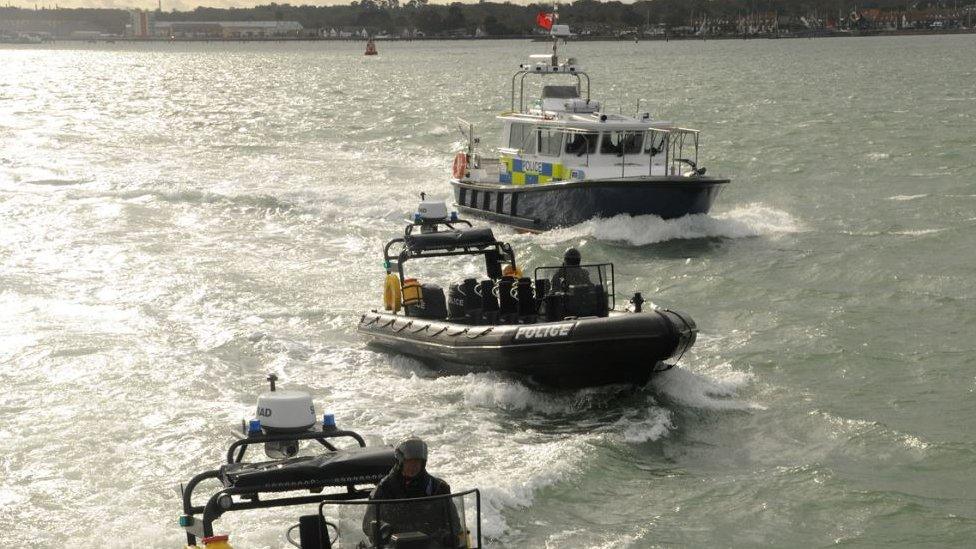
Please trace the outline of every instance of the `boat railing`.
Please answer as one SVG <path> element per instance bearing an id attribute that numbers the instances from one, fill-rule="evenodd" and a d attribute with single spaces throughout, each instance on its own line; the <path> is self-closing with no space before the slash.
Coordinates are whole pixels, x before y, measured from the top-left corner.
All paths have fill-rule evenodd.
<path id="1" fill-rule="evenodd" d="M 575 154 L 579 166 L 587 168 L 611 167 L 619 169 L 619 176 L 623 178 L 646 175 L 681 176 L 704 175 L 703 168 L 698 168 L 699 130 L 667 126 L 644 129 L 599 130 L 583 127 L 556 127 L 565 136 L 559 145 L 562 150 L 560 158 L 571 158 Z M 499 155 L 524 159 L 529 151 L 535 150 L 530 140 L 534 140 L 538 129 L 554 127 L 537 125 L 526 133 L 522 143 L 511 143 L 519 147 L 498 147 Z M 498 175 L 493 169 L 500 171 L 501 158 L 478 158 L 474 166 L 486 170 L 486 177 Z M 606 148 L 606 140 L 611 138 L 609 134 L 620 134 L 613 138 L 619 141 L 610 148 Z M 569 152 L 569 135 L 577 142 L 573 151 Z M 591 164 L 591 156 L 605 159 Z"/>
<path id="2" fill-rule="evenodd" d="M 480 140 L 474 136 L 473 124 L 459 117 L 456 118 L 458 128 L 462 136 L 466 143 L 466 154 L 470 160 L 474 155 L 475 149 L 478 144 L 479 144 Z"/>
<path id="3" fill-rule="evenodd" d="M 575 77 L 577 88 L 581 90 L 585 80 L 586 92 L 585 101 L 590 102 L 590 79 L 587 73 L 571 65 L 552 65 L 539 63 L 535 65 L 524 65 L 512 76 L 511 91 L 511 111 L 525 113 L 525 80 L 528 75 L 535 74 L 542 76 L 551 75 L 569 75 Z M 518 108 L 516 111 L 516 85 L 518 85 Z"/>
<path id="4" fill-rule="evenodd" d="M 664 167 L 665 176 L 701 174 L 698 162 L 699 134 L 698 130 L 674 127 L 676 128 L 655 128 L 644 131 L 641 152 L 628 154 L 626 145 L 622 143 L 618 161 L 613 164 L 620 167 L 620 177 L 627 177 L 627 167 L 642 166 L 646 163 L 648 176 L 652 176 L 656 158 L 663 153 L 664 157 L 663 162 L 656 165 Z M 637 132 L 624 130 L 624 134 Z"/>
<path id="5" fill-rule="evenodd" d="M 686 128 L 675 128 L 670 131 L 667 142 L 667 156 L 665 162 L 667 170 L 667 175 L 704 175 L 704 168 L 698 168 L 699 131 Z"/>

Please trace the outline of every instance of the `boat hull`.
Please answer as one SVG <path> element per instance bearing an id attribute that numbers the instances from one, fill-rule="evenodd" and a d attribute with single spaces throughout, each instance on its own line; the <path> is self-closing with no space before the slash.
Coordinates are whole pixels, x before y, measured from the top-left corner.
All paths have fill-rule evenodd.
<path id="1" fill-rule="evenodd" d="M 373 311 L 362 316 L 357 330 L 372 347 L 413 357 L 442 373 L 503 372 L 529 378 L 540 384 L 560 388 L 575 388 L 621 383 L 645 384 L 654 371 L 660 369 L 663 361 L 683 355 L 695 342 L 698 328 L 688 315 L 668 310 L 655 310 L 641 313 L 612 313 L 609 317 L 579 319 L 516 325 L 469 325 L 446 321 L 421 319 Z"/>
<path id="2" fill-rule="evenodd" d="M 541 231 L 578 224 L 593 218 L 607 218 L 619 215 L 656 215 L 666 219 L 709 212 L 724 185 L 730 180 L 705 177 L 642 177 L 610 180 L 580 181 L 518 186 L 514 185 L 470 182 L 453 179 L 451 183 L 457 209 L 465 214 L 531 231 Z"/>

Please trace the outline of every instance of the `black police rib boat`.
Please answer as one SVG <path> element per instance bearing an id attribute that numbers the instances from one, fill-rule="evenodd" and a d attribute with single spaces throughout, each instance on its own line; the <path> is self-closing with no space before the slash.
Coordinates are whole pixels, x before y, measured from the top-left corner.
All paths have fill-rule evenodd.
<path id="1" fill-rule="evenodd" d="M 384 249 L 387 273 L 383 312 L 374 310 L 361 316 L 358 330 L 372 346 L 414 357 L 440 371 L 453 374 L 496 371 L 528 377 L 541 384 L 565 389 L 619 383 L 645 383 L 653 372 L 670 367 L 663 362 L 682 355 L 694 344 L 698 328 L 688 315 L 667 309 L 640 310 L 643 301 L 638 293 L 627 311 L 615 311 L 613 264 L 580 264 L 536 268 L 532 278 L 522 276 L 510 244 L 496 240 L 490 229 L 474 229 L 469 222 L 448 214 L 444 204 L 425 201 L 402 237 L 391 240 Z M 484 256 L 488 276 L 481 280 L 470 278 L 450 285 L 447 298 L 442 287 L 405 277 L 404 267 L 409 261 L 452 256 Z"/>
<path id="2" fill-rule="evenodd" d="M 285 533 L 288 542 L 301 549 L 478 549 L 482 548 L 480 492 L 476 489 L 450 494 L 408 499 L 369 500 L 370 491 L 392 468 L 396 460 L 393 448 L 387 446 L 369 447 L 358 433 L 337 428 L 332 414 L 326 414 L 321 423 L 317 421 L 310 394 L 298 391 L 275 391 L 275 376 L 270 375 L 271 391 L 260 395 L 257 408 L 257 418 L 245 426 L 244 434 L 230 445 L 223 465 L 195 476 L 181 488 L 183 513 L 178 522 L 186 533 L 187 549 L 231 549 L 229 534 L 215 535 L 214 523 L 227 513 L 259 509 L 318 505 L 317 513 L 298 516 L 298 522 Z M 270 461 L 248 462 L 244 461 L 248 448 L 262 446 Z M 205 484 L 219 484 L 204 502 L 194 502 L 194 496 Z M 355 441 L 352 447 L 342 447 L 338 441 L 343 439 Z M 312 448 L 300 449 L 305 442 L 319 443 Z"/>

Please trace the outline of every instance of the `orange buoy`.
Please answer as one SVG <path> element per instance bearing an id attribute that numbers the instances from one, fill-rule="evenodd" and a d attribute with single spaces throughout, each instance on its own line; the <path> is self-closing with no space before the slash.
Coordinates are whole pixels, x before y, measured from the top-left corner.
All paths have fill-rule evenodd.
<path id="1" fill-rule="evenodd" d="M 367 43 L 366 48 L 364 55 L 377 55 L 378 53 L 375 44 L 372 39 L 369 39 Z"/>

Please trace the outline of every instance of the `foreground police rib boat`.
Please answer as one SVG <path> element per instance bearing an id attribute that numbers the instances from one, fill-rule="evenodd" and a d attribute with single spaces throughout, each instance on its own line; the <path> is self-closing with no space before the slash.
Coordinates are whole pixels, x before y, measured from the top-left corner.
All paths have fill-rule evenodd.
<path id="1" fill-rule="evenodd" d="M 476 489 L 458 493 L 410 499 L 367 500 L 371 490 L 391 469 L 395 463 L 394 450 L 387 446 L 367 447 L 362 435 L 336 427 L 333 415 L 327 414 L 318 422 L 310 394 L 304 392 L 275 390 L 275 375 L 270 375 L 271 390 L 259 396 L 256 418 L 246 425 L 244 432 L 227 450 L 226 462 L 215 469 L 198 474 L 181 487 L 183 512 L 179 522 L 186 532 L 187 549 L 231 549 L 230 534 L 215 535 L 214 522 L 227 513 L 257 509 L 304 506 L 305 511 L 284 535 L 290 544 L 303 549 L 478 549 L 482 548 L 480 494 Z M 269 461 L 245 462 L 247 449 L 262 445 Z M 205 500 L 194 502 L 194 496 L 206 483 L 219 485 Z M 355 442 L 354 446 L 342 448 L 337 441 L 345 439 Z M 304 450 L 300 447 L 309 441 L 315 446 Z M 309 505 L 317 505 L 317 512 L 310 513 Z"/>
<path id="2" fill-rule="evenodd" d="M 570 226 L 595 217 L 611 217 L 621 214 L 638 215 L 653 214 L 666 219 L 708 212 L 727 179 L 708 177 L 698 161 L 699 131 L 654 119 L 646 112 L 630 116 L 605 112 L 599 102 L 590 99 L 590 78 L 572 57 L 562 62 L 557 55 L 557 34 L 553 33 L 553 54 L 533 55 L 533 63 L 520 65 L 511 82 L 511 110 L 502 114 L 501 144 L 496 155 L 483 156 L 475 149 L 480 140 L 474 137 L 474 128 L 466 121 L 458 120 L 467 142 L 466 150 L 455 156 L 451 182 L 457 207 L 461 212 L 530 231 L 541 231 L 560 226 Z M 547 80 L 559 77 L 570 78 L 571 85 L 543 85 L 540 99 L 526 104 L 525 80 L 532 74 Z"/>
<path id="3" fill-rule="evenodd" d="M 616 311 L 612 263 L 536 268 L 532 278 L 522 276 L 511 245 L 497 240 L 490 229 L 474 229 L 469 222 L 449 215 L 443 203 L 423 202 L 413 222 L 406 226 L 403 237 L 390 240 L 384 251 L 387 272 L 383 311 L 374 310 L 363 315 L 357 329 L 372 346 L 414 357 L 445 373 L 500 371 L 528 377 L 543 385 L 570 388 L 618 383 L 645 383 L 653 372 L 667 367 L 662 362 L 683 355 L 696 341 L 697 327 L 687 314 L 665 309 L 642 311 L 640 294 L 635 295 L 633 311 Z M 483 256 L 488 275 L 482 279 L 469 278 L 450 284 L 448 297 L 440 286 L 407 277 L 404 266 L 413 261 L 454 256 Z"/>

